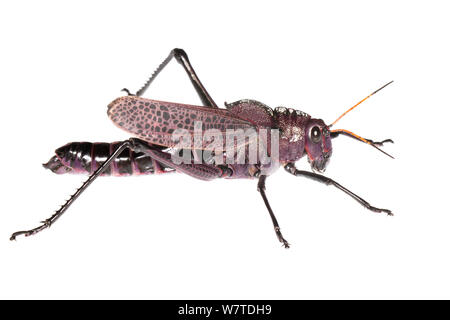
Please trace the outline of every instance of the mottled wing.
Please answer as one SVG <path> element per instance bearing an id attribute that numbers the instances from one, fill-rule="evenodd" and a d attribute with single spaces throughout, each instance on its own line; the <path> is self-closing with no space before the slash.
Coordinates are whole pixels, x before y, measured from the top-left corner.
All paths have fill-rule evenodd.
<path id="1" fill-rule="evenodd" d="M 222 141 L 226 141 L 229 133 L 241 129 L 245 132 L 256 132 L 255 126 L 249 121 L 242 119 L 225 109 L 219 109 L 152 100 L 135 96 L 124 96 L 116 99 L 108 105 L 108 115 L 113 122 L 122 129 L 150 143 L 170 147 L 174 147 L 178 145 L 178 141 L 173 139 L 173 134 L 177 133 L 177 129 L 183 129 L 190 133 L 192 137 L 192 143 L 193 148 L 204 149 L 212 148 L 212 144 L 197 138 L 202 137 L 206 130 L 216 129 L 213 131 L 222 133 Z M 237 147 L 247 144 L 255 137 L 247 135 L 239 138 L 233 138 Z M 193 141 L 201 141 L 203 144 L 194 146 Z"/>

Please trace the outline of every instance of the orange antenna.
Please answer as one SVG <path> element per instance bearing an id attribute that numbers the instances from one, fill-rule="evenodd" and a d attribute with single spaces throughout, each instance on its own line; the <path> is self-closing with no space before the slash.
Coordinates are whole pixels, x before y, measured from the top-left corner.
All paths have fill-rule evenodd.
<path id="1" fill-rule="evenodd" d="M 363 102 L 379 91 L 381 90 L 393 82 L 394 81 L 391 81 L 389 82 L 373 92 L 365 98 L 364 99 L 360 101 L 356 104 L 346 111 L 333 122 L 329 127 L 330 128 L 344 116 L 349 112 L 355 108 Z"/>
<path id="2" fill-rule="evenodd" d="M 331 132 L 331 134 L 332 138 L 341 134 L 345 135 L 360 141 L 368 144 L 375 148 L 386 155 L 394 159 L 394 157 L 377 147 L 377 145 L 382 146 L 384 142 L 385 143 L 388 142 L 392 143 L 394 142 L 390 139 L 385 140 L 381 142 L 373 142 L 372 140 L 363 138 L 364 137 L 359 136 L 352 132 L 344 129 L 337 129 L 329 131 Z"/>

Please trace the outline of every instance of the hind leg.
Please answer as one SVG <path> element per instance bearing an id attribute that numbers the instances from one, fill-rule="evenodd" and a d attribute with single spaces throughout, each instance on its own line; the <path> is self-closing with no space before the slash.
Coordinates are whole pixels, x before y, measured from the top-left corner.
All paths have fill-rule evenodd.
<path id="1" fill-rule="evenodd" d="M 154 80 L 170 61 L 174 58 L 182 65 L 192 83 L 204 106 L 210 106 L 208 107 L 218 108 L 216 104 L 203 85 L 197 75 L 195 71 L 190 62 L 186 53 L 183 49 L 175 48 L 170 53 L 167 57 L 154 72 L 140 90 L 136 91 L 136 96 L 142 96 Z M 130 95 L 130 91 L 127 89 L 122 89 L 125 91 Z"/>
<path id="2" fill-rule="evenodd" d="M 136 152 L 140 152 L 146 154 L 155 160 L 155 161 L 181 172 L 185 173 L 195 178 L 203 180 L 210 180 L 222 177 L 226 172 L 219 168 L 211 165 L 201 164 L 176 164 L 171 160 L 172 155 L 160 150 L 159 146 L 154 146 L 136 138 L 130 138 L 130 139 L 123 141 L 117 148 L 94 173 L 92 173 L 89 177 L 73 195 L 67 200 L 65 204 L 50 217 L 42 222 L 43 224 L 33 229 L 15 232 L 11 235 L 10 240 L 15 240 L 17 236 L 21 235 L 30 236 L 38 233 L 49 227 L 59 219 L 75 200 L 88 188 L 91 183 L 110 167 L 111 163 L 122 153 L 122 151 L 128 148 Z"/>

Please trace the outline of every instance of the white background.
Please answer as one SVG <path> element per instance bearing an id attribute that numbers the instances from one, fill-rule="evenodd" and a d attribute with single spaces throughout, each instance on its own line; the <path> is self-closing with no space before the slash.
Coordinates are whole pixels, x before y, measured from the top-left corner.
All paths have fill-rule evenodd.
<path id="1" fill-rule="evenodd" d="M 446 1 L 330 1 L 300 2 L 228 1 L 223 3 L 208 1 L 153 2 L 147 1 L 80 1 L 71 5 L 60 1 L 17 1 L 0 4 L 1 163 L 0 298 L 289 298 L 446 298 L 450 298 L 448 181 L 449 65 L 449 9 Z M 116 141 L 128 138 L 106 117 L 106 106 L 126 87 L 135 92 L 173 47 L 184 48 L 210 94 L 220 104 L 250 97 L 274 107 L 281 105 L 297 108 L 329 123 L 356 102 L 389 80 L 396 81 L 346 116 L 337 126 L 373 139 L 393 138 L 395 143 L 384 148 L 396 157 L 394 161 L 368 146 L 344 137 L 333 141 L 333 155 L 326 174 L 378 206 L 394 210 L 395 217 L 370 212 L 341 192 L 309 180 L 293 177 L 281 170 L 267 180 L 267 193 L 291 249 L 283 249 L 275 236 L 269 216 L 253 181 L 220 180 L 207 183 L 181 175 L 98 179 L 52 228 L 36 236 L 8 242 L 12 231 L 36 226 L 39 221 L 50 216 L 84 180 L 85 176 L 57 176 L 40 166 L 51 157 L 54 149 L 70 141 Z M 180 66 L 172 62 L 145 95 L 154 99 L 199 104 L 199 100 Z M 310 169 L 305 158 L 297 163 L 299 168 Z"/>

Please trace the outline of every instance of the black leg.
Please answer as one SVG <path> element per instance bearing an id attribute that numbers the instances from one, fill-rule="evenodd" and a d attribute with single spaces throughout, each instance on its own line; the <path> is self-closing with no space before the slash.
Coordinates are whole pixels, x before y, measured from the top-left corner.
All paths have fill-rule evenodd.
<path id="1" fill-rule="evenodd" d="M 170 53 L 168 56 L 160 65 L 151 76 L 141 89 L 137 91 L 136 95 L 141 97 L 153 81 L 169 62 L 175 57 L 178 62 L 183 66 L 193 85 L 202 102 L 205 106 L 209 106 L 214 108 L 218 108 L 216 104 L 207 91 L 199 79 L 194 70 L 191 64 L 185 51 L 181 49 L 175 48 Z M 129 89 L 122 89 L 129 94 L 130 94 Z"/>
<path id="2" fill-rule="evenodd" d="M 15 240 L 17 236 L 22 235 L 28 236 L 33 235 L 45 229 L 50 227 L 56 220 L 60 218 L 63 214 L 69 207 L 93 181 L 105 171 L 111 163 L 124 149 L 132 147 L 132 140 L 127 140 L 122 143 L 110 157 L 91 175 L 89 177 L 82 185 L 66 202 L 66 203 L 49 218 L 44 221 L 42 221 L 42 225 L 33 229 L 25 231 L 20 231 L 16 232 L 11 235 L 10 240 Z"/>
<path id="3" fill-rule="evenodd" d="M 177 164 L 172 162 L 171 158 L 171 154 L 167 153 L 161 152 L 160 147 L 152 145 L 143 140 L 136 138 L 130 138 L 129 140 L 123 141 L 115 151 L 106 160 L 81 186 L 66 202 L 66 203 L 49 218 L 42 222 L 43 224 L 33 229 L 25 231 L 19 231 L 12 234 L 9 240 L 15 240 L 17 236 L 21 235 L 30 236 L 35 234 L 49 227 L 58 220 L 69 207 L 96 178 L 100 176 L 121 153 L 124 149 L 128 148 L 137 153 L 142 153 L 146 154 L 156 161 L 167 166 L 196 178 L 204 180 L 210 180 L 228 175 L 229 173 L 226 168 L 222 168 L 211 165 L 203 164 L 196 164 L 192 165 L 186 164 Z"/>
<path id="4" fill-rule="evenodd" d="M 282 233 L 281 233 L 279 225 L 275 216 L 271 208 L 266 195 L 265 190 L 265 181 L 267 176 L 263 175 L 262 174 L 259 178 L 258 185 L 258 190 L 260 193 L 268 210 L 271 217 L 276 234 L 279 240 L 283 244 L 285 248 L 289 248 L 289 244 L 283 237 Z"/>
<path id="5" fill-rule="evenodd" d="M 370 145 L 379 151 L 390 157 L 390 158 L 394 159 L 394 157 L 381 149 L 379 147 L 388 142 L 393 143 L 393 139 L 386 139 L 382 141 L 374 141 L 370 139 L 364 138 L 361 137 L 347 130 L 342 129 L 338 129 L 336 130 L 332 130 L 330 134 L 331 138 L 335 138 L 342 134 L 343 135 L 347 136 L 359 141 L 366 143 Z"/>
<path id="6" fill-rule="evenodd" d="M 375 145 L 376 146 L 383 146 L 385 142 L 386 143 L 394 143 L 392 139 L 387 139 L 380 141 L 374 141 L 370 139 L 366 138 L 362 138 L 371 144 Z M 342 134 L 343 135 L 350 137 L 357 140 L 354 136 L 345 131 L 341 131 L 337 130 L 333 132 L 331 132 L 331 138 L 335 138 Z"/>
<path id="7" fill-rule="evenodd" d="M 301 176 L 323 183 L 327 185 L 332 185 L 349 195 L 366 208 L 374 212 L 384 212 L 390 215 L 394 215 L 391 211 L 387 209 L 382 209 L 375 207 L 371 206 L 367 201 L 357 195 L 330 178 L 324 176 L 316 173 L 296 169 L 294 163 L 290 163 L 285 166 L 286 171 L 296 176 Z"/>

